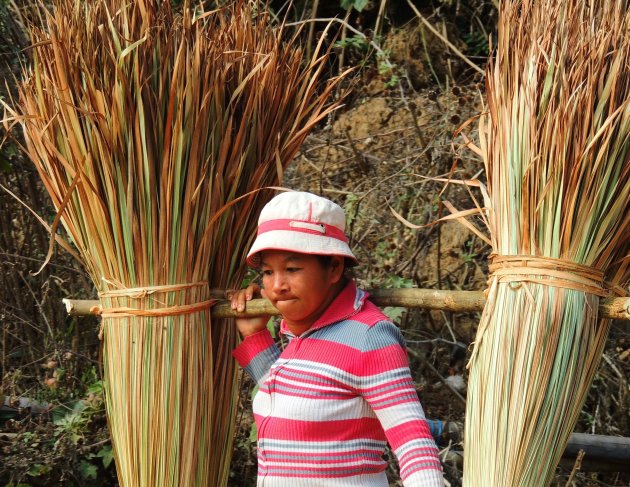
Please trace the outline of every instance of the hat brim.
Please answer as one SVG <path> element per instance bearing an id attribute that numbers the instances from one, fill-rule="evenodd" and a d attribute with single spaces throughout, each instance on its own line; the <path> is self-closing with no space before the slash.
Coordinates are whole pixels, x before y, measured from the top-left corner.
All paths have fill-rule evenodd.
<path id="1" fill-rule="evenodd" d="M 261 264 L 260 252 L 267 250 L 280 250 L 313 255 L 331 255 L 344 257 L 350 265 L 357 265 L 358 261 L 350 249 L 347 243 L 337 239 L 323 235 L 298 233 L 294 231 L 282 230 L 274 230 L 258 235 L 247 256 L 246 261 L 249 266 L 255 268 L 259 268 Z"/>

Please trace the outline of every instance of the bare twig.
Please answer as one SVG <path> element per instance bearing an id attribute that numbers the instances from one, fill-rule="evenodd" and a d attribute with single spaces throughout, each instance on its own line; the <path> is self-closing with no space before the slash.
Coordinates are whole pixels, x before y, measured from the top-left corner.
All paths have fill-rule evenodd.
<path id="1" fill-rule="evenodd" d="M 313 43 L 315 24 L 311 23 L 309 27 L 307 44 L 306 49 L 307 49 L 306 54 L 306 59 L 311 59 L 311 47 Z M 319 2 L 319 0 L 314 0 L 311 14 L 312 18 L 316 18 Z"/>
<path id="2" fill-rule="evenodd" d="M 42 304 L 45 297 L 45 295 L 42 299 L 42 301 L 38 301 L 37 297 L 35 293 L 28 282 L 21 273 L 18 274 L 27 288 L 35 303 L 37 308 L 39 311 L 48 329 L 52 342 L 56 344 L 55 336 L 50 323 L 44 311 Z"/>
<path id="3" fill-rule="evenodd" d="M 418 359 L 431 369 L 431 370 L 450 391 L 459 399 L 462 404 L 466 404 L 466 400 L 456 389 L 452 387 L 434 366 L 424 357 L 420 354 L 411 348 L 407 348 L 408 353 Z"/>
<path id="4" fill-rule="evenodd" d="M 354 155 L 356 161 L 359 166 L 364 174 L 367 175 L 369 172 L 369 167 L 366 160 L 365 156 L 361 153 L 360 153 L 353 140 L 347 127 L 344 131 L 346 135 L 347 140 Z"/>
<path id="5" fill-rule="evenodd" d="M 485 75 L 484 70 L 475 64 L 463 53 L 453 44 L 427 21 L 418 10 L 414 4 L 409 0 L 407 2 L 414 12 L 415 14 L 422 22 L 429 31 L 441 40 L 459 57 L 470 66 L 477 71 L 483 75 Z"/>
<path id="6" fill-rule="evenodd" d="M 383 19 L 387 2 L 387 0 L 381 0 L 378 13 L 375 24 L 374 33 L 374 38 L 378 38 L 383 23 Z"/>
<path id="7" fill-rule="evenodd" d="M 337 18 L 313 18 L 301 21 L 288 23 L 285 25 L 290 26 L 298 26 L 305 23 L 318 22 L 339 23 L 345 28 L 366 41 L 370 47 L 372 47 L 382 58 L 388 68 L 393 69 L 394 65 L 390 62 L 388 57 L 381 47 L 372 39 L 368 38 L 365 34 L 351 25 L 345 20 Z"/>
<path id="8" fill-rule="evenodd" d="M 81 449 L 82 452 L 86 452 L 111 442 L 111 438 L 107 438 L 105 439 L 90 445 L 83 446 Z"/>
<path id="9" fill-rule="evenodd" d="M 342 29 L 341 36 L 341 51 L 339 57 L 339 66 L 338 71 L 340 75 L 343 71 L 345 62 L 345 51 L 346 53 L 345 43 L 347 36 L 347 30 L 348 20 L 350 15 L 351 9 L 348 10 L 344 18 L 344 25 Z"/>
<path id="10" fill-rule="evenodd" d="M 583 459 L 585 455 L 585 451 L 581 448 L 580 450 L 575 461 L 573 468 L 565 486 L 566 487 L 571 487 L 574 478 L 576 474 L 581 468 L 581 464 Z"/>

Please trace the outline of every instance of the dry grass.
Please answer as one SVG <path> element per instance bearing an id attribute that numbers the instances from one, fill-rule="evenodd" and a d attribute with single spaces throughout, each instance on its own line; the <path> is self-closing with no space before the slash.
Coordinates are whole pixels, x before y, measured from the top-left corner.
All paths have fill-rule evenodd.
<path id="1" fill-rule="evenodd" d="M 231 323 L 210 320 L 211 288 L 239 287 L 245 271 L 242 258 L 254 234 L 258 212 L 272 192 L 258 190 L 281 182 L 282 174 L 311 128 L 334 108 L 325 102 L 338 80 L 332 79 L 321 88 L 318 81 L 326 55 L 318 51 L 306 66 L 300 49 L 283 42 L 283 29 L 270 29 L 268 17 L 256 17 L 242 1 L 232 8 L 205 13 L 184 7 L 182 15 L 172 13 L 169 3 L 104 0 L 86 3 L 63 0 L 50 12 L 42 12 L 41 27 L 30 26 L 33 64 L 25 73 L 15 118 L 23 127 L 29 153 L 58 212 L 52 230 L 63 224 L 101 296 L 103 308 L 103 354 L 107 409 L 120 483 L 126 486 L 225 485 L 232 449 L 236 370 L 230 352 L 237 340 Z"/>
<path id="2" fill-rule="evenodd" d="M 496 54 L 487 71 L 488 112 L 480 120 L 481 148 L 488 180 L 488 219 L 495 257 L 488 301 L 481 320 L 471 363 L 467 412 L 464 481 L 469 486 L 519 486 L 548 485 L 577 418 L 602 355 L 610 323 L 598 319 L 596 311 L 600 296 L 612 289 L 623 291 L 630 283 L 630 104 L 630 25 L 625 1 L 597 0 L 572 0 L 510 1 L 502 1 Z"/>

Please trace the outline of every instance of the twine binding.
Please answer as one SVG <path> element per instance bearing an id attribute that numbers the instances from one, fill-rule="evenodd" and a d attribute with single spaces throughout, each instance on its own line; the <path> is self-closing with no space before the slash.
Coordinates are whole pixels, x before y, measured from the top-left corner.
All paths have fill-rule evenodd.
<path id="1" fill-rule="evenodd" d="M 217 301 L 217 299 L 208 299 L 196 303 L 181 305 L 167 306 L 159 308 L 149 309 L 126 307 L 120 307 L 104 308 L 100 306 L 97 312 L 102 318 L 152 317 L 159 317 L 181 315 L 189 314 L 205 310 L 213 306 Z M 131 299 L 146 299 L 155 294 L 160 294 L 181 291 L 197 287 L 207 286 L 207 281 L 202 281 L 193 283 L 147 286 L 132 288 L 125 288 L 104 278 L 102 279 L 110 285 L 118 286 L 120 288 L 97 293 L 100 299 L 107 298 L 125 297 Z M 162 304 L 159 300 L 153 299 L 153 301 Z"/>
<path id="2" fill-rule="evenodd" d="M 179 291 L 195 287 L 201 287 L 207 285 L 208 281 L 200 281 L 195 283 L 175 284 L 148 286 L 133 288 L 125 288 L 103 277 L 103 281 L 120 288 L 98 293 L 99 298 L 110 297 L 127 297 L 135 299 L 141 299 L 153 294 Z"/>
<path id="3" fill-rule="evenodd" d="M 495 255 L 491 257 L 490 272 L 490 281 L 495 280 L 499 283 L 519 283 L 528 282 L 580 291 L 602 297 L 610 296 L 613 292 L 618 293 L 619 289 L 605 285 L 603 271 L 567 260 L 541 256 L 521 255 L 507 255 L 503 256 Z"/>

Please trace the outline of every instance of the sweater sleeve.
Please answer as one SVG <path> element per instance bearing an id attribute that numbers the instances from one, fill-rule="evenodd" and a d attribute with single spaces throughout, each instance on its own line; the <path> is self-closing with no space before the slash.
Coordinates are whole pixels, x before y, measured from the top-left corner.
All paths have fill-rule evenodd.
<path id="1" fill-rule="evenodd" d="M 361 370 L 357 371 L 360 378 L 360 393 L 370 405 L 381 423 L 389 443 L 399 462 L 401 478 L 405 487 L 440 487 L 444 485 L 441 465 L 437 447 L 432 436 L 414 386 L 408 363 L 404 338 L 396 326 L 388 321 L 381 321 L 368 329 L 362 349 Z"/>
<path id="2" fill-rule="evenodd" d="M 262 384 L 272 365 L 280 355 L 280 349 L 275 343 L 269 331 L 266 329 L 248 336 L 233 350 L 232 354 L 239 364 L 245 371 L 258 385 Z"/>

